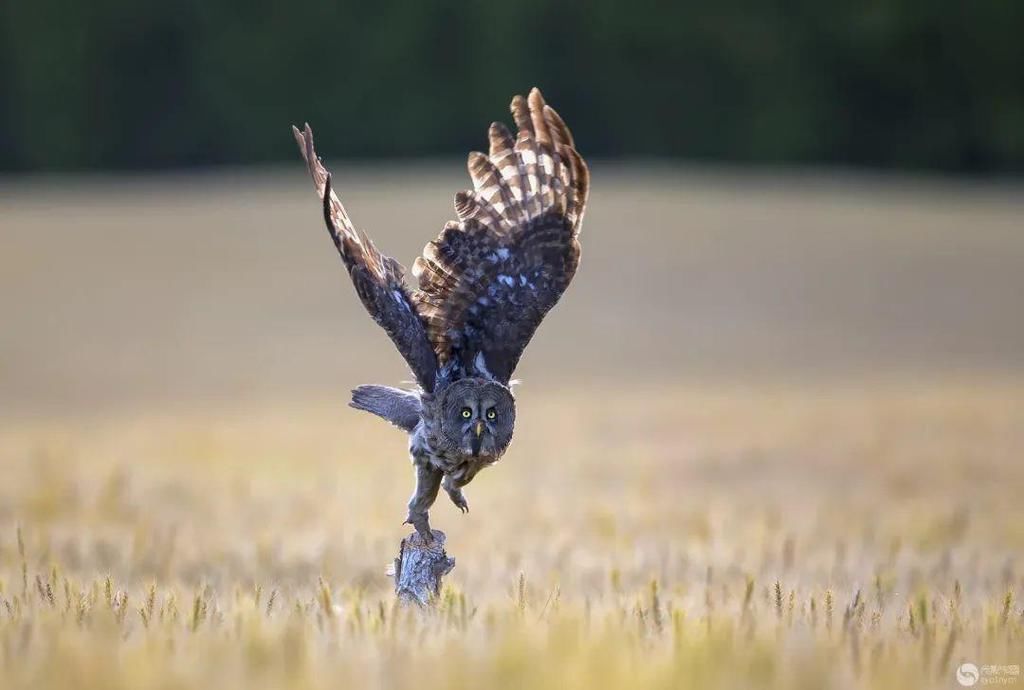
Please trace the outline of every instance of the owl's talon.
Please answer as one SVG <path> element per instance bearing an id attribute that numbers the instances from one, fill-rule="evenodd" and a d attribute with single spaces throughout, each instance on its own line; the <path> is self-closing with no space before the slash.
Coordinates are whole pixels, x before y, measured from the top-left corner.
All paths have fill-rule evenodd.
<path id="1" fill-rule="evenodd" d="M 449 497 L 455 506 L 464 514 L 468 514 L 469 510 L 469 506 L 467 501 L 461 490 L 457 489 L 452 490 L 448 490 Z"/>
<path id="2" fill-rule="evenodd" d="M 411 524 L 422 539 L 428 544 L 433 541 L 432 531 L 429 524 L 428 518 L 426 514 L 418 515 L 414 515 L 410 514 L 403 524 Z"/>

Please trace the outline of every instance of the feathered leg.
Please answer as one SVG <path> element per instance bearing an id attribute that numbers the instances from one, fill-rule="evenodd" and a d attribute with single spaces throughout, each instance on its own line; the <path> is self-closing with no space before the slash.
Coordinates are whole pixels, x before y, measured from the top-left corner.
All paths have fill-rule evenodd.
<path id="1" fill-rule="evenodd" d="M 446 491 L 454 505 L 460 509 L 464 514 L 469 512 L 469 508 L 467 500 L 461 490 L 464 486 L 471 482 L 483 466 L 476 464 L 464 464 L 455 471 L 444 476 L 443 482 L 442 486 Z"/>
<path id="2" fill-rule="evenodd" d="M 445 475 L 442 485 L 445 490 L 448 494 L 453 504 L 465 514 L 469 512 L 469 508 L 468 503 L 460 488 L 469 482 L 461 482 L 450 475 Z"/>
<path id="3" fill-rule="evenodd" d="M 428 511 L 436 499 L 442 481 L 442 472 L 432 467 L 426 463 L 416 465 L 416 489 L 408 504 L 408 516 L 405 522 L 413 525 L 424 540 L 429 542 L 433 539 L 428 518 Z"/>

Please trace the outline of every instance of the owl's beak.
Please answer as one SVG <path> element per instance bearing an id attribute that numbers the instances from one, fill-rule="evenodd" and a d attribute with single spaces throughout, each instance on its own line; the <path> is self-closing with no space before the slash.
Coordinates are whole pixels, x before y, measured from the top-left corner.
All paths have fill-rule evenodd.
<path id="1" fill-rule="evenodd" d="M 484 428 L 484 423 L 481 421 L 477 421 L 473 426 L 473 431 L 474 435 L 471 441 L 471 447 L 474 456 L 479 456 L 482 442 L 482 435 Z"/>

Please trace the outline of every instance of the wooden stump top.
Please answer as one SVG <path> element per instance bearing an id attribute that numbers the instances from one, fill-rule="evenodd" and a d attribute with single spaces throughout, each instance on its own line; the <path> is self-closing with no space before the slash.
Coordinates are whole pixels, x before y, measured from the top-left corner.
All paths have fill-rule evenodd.
<path id="1" fill-rule="evenodd" d="M 446 537 L 444 533 L 438 530 L 432 530 L 433 540 L 428 543 L 419 534 L 414 532 L 402 540 L 399 554 L 394 563 L 395 590 L 399 600 L 405 603 L 415 603 L 422 607 L 426 607 L 440 594 L 443 577 L 455 567 L 455 559 L 448 556 L 444 548 Z"/>

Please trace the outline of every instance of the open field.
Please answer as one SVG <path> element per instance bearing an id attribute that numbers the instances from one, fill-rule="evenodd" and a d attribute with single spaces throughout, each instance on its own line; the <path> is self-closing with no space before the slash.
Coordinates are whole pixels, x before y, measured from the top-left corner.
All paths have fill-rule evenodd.
<path id="1" fill-rule="evenodd" d="M 344 407 L 348 387 L 365 382 L 395 383 L 405 377 L 399 358 L 358 305 L 322 228 L 311 190 L 299 173 L 103 181 L 49 180 L 0 184 L 0 688 L 559 688 L 957 688 L 956 666 L 974 662 L 989 680 L 1024 685 L 1008 666 L 1024 662 L 1024 318 L 1024 196 L 1019 188 L 835 177 L 699 175 L 597 167 L 580 275 L 522 359 L 516 439 L 507 457 L 468 486 L 468 517 L 440 498 L 432 514 L 457 562 L 438 612 L 426 617 L 395 609 L 384 568 L 396 551 L 412 479 L 399 432 Z M 336 177 L 354 219 L 406 264 L 447 217 L 461 177 L 424 168 L 353 170 Z"/>

